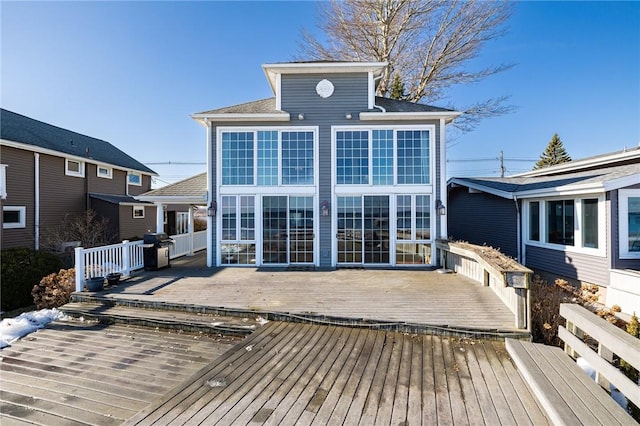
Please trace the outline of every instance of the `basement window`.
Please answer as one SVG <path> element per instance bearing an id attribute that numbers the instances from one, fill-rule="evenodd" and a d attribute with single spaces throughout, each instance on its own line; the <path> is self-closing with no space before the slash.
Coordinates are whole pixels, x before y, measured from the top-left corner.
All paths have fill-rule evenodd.
<path id="1" fill-rule="evenodd" d="M 3 206 L 3 229 L 7 229 L 26 228 L 26 206 Z"/>
<path id="2" fill-rule="evenodd" d="M 113 175 L 113 169 L 109 167 L 101 166 L 97 166 L 97 176 L 99 177 L 108 179 L 112 179 Z"/>
<path id="3" fill-rule="evenodd" d="M 68 176 L 80 177 L 84 177 L 84 163 L 82 162 L 69 159 L 65 159 L 65 174 Z"/>

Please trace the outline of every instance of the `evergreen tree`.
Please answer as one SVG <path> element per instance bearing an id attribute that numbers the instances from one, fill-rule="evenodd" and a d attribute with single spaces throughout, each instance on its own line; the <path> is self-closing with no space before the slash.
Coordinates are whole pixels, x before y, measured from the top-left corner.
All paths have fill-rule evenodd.
<path id="1" fill-rule="evenodd" d="M 553 135 L 553 136 L 547 147 L 534 166 L 534 170 L 543 168 L 571 161 L 571 158 L 565 149 L 562 142 L 557 133 Z"/>
<path id="2" fill-rule="evenodd" d="M 401 80 L 399 75 L 395 73 L 392 83 L 389 96 L 391 99 L 404 100 L 405 98 L 405 85 Z"/>

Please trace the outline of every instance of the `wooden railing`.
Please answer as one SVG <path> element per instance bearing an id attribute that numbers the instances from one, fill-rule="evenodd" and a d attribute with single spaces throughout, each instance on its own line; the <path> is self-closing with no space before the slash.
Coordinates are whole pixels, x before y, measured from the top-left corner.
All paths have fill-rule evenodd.
<path id="1" fill-rule="evenodd" d="M 76 290 L 81 292 L 87 278 L 95 276 L 105 276 L 110 273 L 118 272 L 127 277 L 134 271 L 144 269 L 144 254 L 142 241 L 131 242 L 125 239 L 122 243 L 85 249 L 81 247 L 75 248 Z M 194 232 L 192 239 L 190 234 L 183 234 L 171 236 L 174 242 L 170 247 L 169 252 L 170 259 L 188 255 L 206 248 L 206 231 Z"/>
<path id="2" fill-rule="evenodd" d="M 612 383 L 625 397 L 636 405 L 640 407 L 640 386 L 628 378 L 617 368 L 611 364 L 615 355 L 635 368 L 640 370 L 640 339 L 634 337 L 579 305 L 573 304 L 560 304 L 560 315 L 566 319 L 566 328 L 560 325 L 558 335 L 565 343 L 565 351 L 574 358 L 581 357 L 585 359 L 596 372 L 596 382 L 608 391 Z M 585 335 L 597 342 L 597 352 L 584 342 Z"/>
<path id="3" fill-rule="evenodd" d="M 440 263 L 443 268 L 448 268 L 459 274 L 466 276 L 491 288 L 515 316 L 515 327 L 530 330 L 530 309 L 529 288 L 532 271 L 527 268 L 512 261 L 508 262 L 514 267 L 506 269 L 488 261 L 475 250 L 470 250 L 454 242 L 440 240 L 435 244 L 441 252 L 441 258 Z"/>

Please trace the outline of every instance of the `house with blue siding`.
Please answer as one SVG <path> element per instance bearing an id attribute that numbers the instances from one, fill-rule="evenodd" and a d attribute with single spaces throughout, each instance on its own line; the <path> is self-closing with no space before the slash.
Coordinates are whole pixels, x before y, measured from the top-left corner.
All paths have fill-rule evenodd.
<path id="1" fill-rule="evenodd" d="M 431 266 L 436 265 L 435 240 L 447 236 L 444 202 L 446 198 L 445 166 L 446 126 L 461 114 L 452 110 L 376 96 L 376 85 L 387 63 L 306 62 L 263 64 L 263 70 L 274 97 L 198 113 L 191 116 L 206 127 L 208 155 L 208 265 L 324 267 L 355 266 Z"/>
<path id="2" fill-rule="evenodd" d="M 600 286 L 607 306 L 618 305 L 627 313 L 640 312 L 640 147 L 570 162 L 507 178 L 451 178 L 448 184 L 448 229 L 451 238 L 495 247 L 527 266 L 547 276 L 563 278 L 576 283 L 594 284 Z"/>

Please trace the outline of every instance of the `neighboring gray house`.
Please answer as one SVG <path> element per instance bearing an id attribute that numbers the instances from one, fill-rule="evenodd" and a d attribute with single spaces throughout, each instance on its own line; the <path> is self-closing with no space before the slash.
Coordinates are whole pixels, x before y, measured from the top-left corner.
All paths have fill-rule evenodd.
<path id="1" fill-rule="evenodd" d="M 506 178 L 451 178 L 448 185 L 449 221 L 449 234 L 451 238 L 495 247 L 533 269 L 584 283 L 596 284 L 606 289 L 606 305 L 618 304 L 626 312 L 640 312 L 640 147 L 628 150 L 570 162 Z"/>
<path id="2" fill-rule="evenodd" d="M 117 239 L 129 239 L 154 229 L 156 213 L 154 205 L 135 200 L 133 196 L 150 190 L 153 171 L 108 142 L 45 123 L 1 108 L 0 113 L 0 194 L 2 210 L 1 225 L 1 248 L 28 247 L 38 249 L 48 229 L 58 227 L 67 215 L 79 215 L 89 209 L 93 209 L 109 220 Z"/>
<path id="3" fill-rule="evenodd" d="M 208 158 L 208 265 L 288 266 L 301 265 L 326 267 L 382 265 L 389 266 L 436 265 L 435 239 L 446 236 L 446 217 L 436 215 L 436 211 L 444 212 L 442 200 L 446 198 L 445 169 L 445 128 L 459 113 L 451 110 L 374 96 L 376 85 L 387 63 L 313 62 L 262 65 L 275 97 L 194 114 L 193 118 L 206 126 Z"/>

